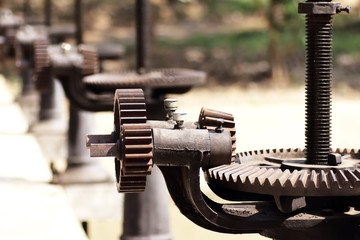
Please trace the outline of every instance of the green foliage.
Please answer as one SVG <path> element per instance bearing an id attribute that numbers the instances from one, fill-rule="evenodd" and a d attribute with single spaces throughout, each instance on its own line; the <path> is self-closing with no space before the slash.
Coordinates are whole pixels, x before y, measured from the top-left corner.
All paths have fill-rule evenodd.
<path id="1" fill-rule="evenodd" d="M 264 9 L 268 3 L 268 0 L 225 0 L 221 1 L 215 0 L 201 0 L 201 1 L 204 5 L 208 7 L 208 17 L 220 17 L 230 13 L 238 12 L 245 13 L 252 13 L 257 12 Z"/>
<path id="2" fill-rule="evenodd" d="M 237 49 L 241 51 L 242 55 L 245 57 L 250 57 L 267 51 L 268 39 L 268 33 L 265 31 L 246 31 L 242 32 L 236 33 L 231 33 L 211 35 L 198 35 L 187 38 L 180 41 L 171 41 L 166 39 L 162 39 L 158 40 L 157 44 L 162 47 L 175 48 L 179 48 L 194 47 L 201 48 L 205 50 L 209 50 L 220 47 L 221 48 Z"/>
<path id="3" fill-rule="evenodd" d="M 337 53 L 358 54 L 360 51 L 360 29 L 359 29 L 352 31 L 338 29 L 334 29 L 333 34 L 333 49 L 334 55 L 339 54 Z"/>

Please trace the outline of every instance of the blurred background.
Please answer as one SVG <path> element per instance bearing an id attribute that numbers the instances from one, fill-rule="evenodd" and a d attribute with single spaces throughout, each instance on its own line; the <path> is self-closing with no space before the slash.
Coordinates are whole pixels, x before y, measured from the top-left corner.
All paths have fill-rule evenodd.
<path id="1" fill-rule="evenodd" d="M 297 14 L 297 5 L 299 1 L 283 0 L 226 0 L 222 1 L 210 0 L 151 0 L 150 67 L 163 67 L 176 66 L 202 70 L 208 73 L 208 85 L 231 85 L 250 86 L 255 84 L 283 86 L 290 85 L 303 85 L 304 81 L 305 38 L 304 31 L 304 16 Z M 84 0 L 85 17 L 84 22 L 85 42 L 100 42 L 104 41 L 124 44 L 127 49 L 123 66 L 115 66 L 115 70 L 134 66 L 134 0 Z M 345 0 L 342 4 L 351 6 L 351 14 L 342 14 L 334 17 L 333 45 L 334 55 L 334 79 L 335 85 L 344 84 L 356 89 L 360 86 L 356 80 L 360 63 L 359 59 L 360 47 L 360 15 L 359 0 Z M 54 2 L 54 14 L 56 18 L 54 22 L 72 22 L 72 5 L 70 0 Z M 31 4 L 34 12 L 38 11 L 40 17 L 42 13 L 42 0 L 33 0 Z M 13 9 L 21 10 L 22 0 L 15 0 L 7 3 Z"/>

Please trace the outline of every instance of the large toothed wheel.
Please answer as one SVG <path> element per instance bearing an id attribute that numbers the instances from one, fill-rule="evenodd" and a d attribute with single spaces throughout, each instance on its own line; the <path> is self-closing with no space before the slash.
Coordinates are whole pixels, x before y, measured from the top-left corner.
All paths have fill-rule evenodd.
<path id="1" fill-rule="evenodd" d="M 114 127 L 115 137 L 121 149 L 119 156 L 115 158 L 115 162 L 117 185 L 118 192 L 139 192 L 144 191 L 146 184 L 146 176 L 150 174 L 153 166 L 152 157 L 152 151 L 153 147 L 152 142 L 152 133 L 150 127 L 146 122 L 146 108 L 144 94 L 141 89 L 130 89 L 126 90 L 117 90 L 115 94 L 114 115 Z"/>
<path id="2" fill-rule="evenodd" d="M 222 123 L 222 128 L 223 128 L 230 131 L 232 140 L 232 154 L 235 155 L 236 147 L 236 134 L 235 123 L 233 115 L 231 114 L 220 111 L 210 109 L 202 107 L 199 118 L 199 124 L 200 128 L 204 129 L 208 129 L 212 130 L 216 129 L 219 125 L 219 121 L 217 121 L 221 119 L 225 122 Z"/>
<path id="3" fill-rule="evenodd" d="M 138 87 L 166 88 L 173 89 L 173 88 L 197 86 L 205 83 L 205 79 L 206 75 L 204 72 L 186 69 L 176 68 L 171 68 L 169 69 L 151 69 L 148 73 L 139 74 L 135 71 L 128 70 L 116 73 L 101 73 L 90 76 L 84 78 L 84 83 L 87 87 L 92 88 L 104 90 L 111 90 L 115 88 Z"/>
<path id="4" fill-rule="evenodd" d="M 308 196 L 312 197 L 337 196 L 360 196 L 360 170 L 358 167 L 360 162 L 359 151 L 338 150 L 332 152 L 342 154 L 342 163 L 336 166 L 324 166 L 304 164 L 305 159 L 305 155 L 303 151 L 299 149 L 281 149 L 279 150 L 265 150 L 242 153 L 238 154 L 238 161 L 229 165 L 224 165 L 212 168 L 207 171 L 208 182 L 229 190 L 278 196 Z"/>

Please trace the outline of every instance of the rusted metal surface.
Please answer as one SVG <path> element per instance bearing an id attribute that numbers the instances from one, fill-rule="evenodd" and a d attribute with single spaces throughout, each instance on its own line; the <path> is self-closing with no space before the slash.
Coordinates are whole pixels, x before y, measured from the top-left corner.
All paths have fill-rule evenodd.
<path id="1" fill-rule="evenodd" d="M 340 4 L 328 2 L 319 3 L 318 1 L 306 1 L 308 2 L 299 4 L 299 13 L 306 13 L 306 34 L 307 38 L 306 45 L 306 107 L 306 153 L 306 162 L 309 164 L 327 165 L 330 152 L 331 132 L 331 103 L 332 49 L 332 16 L 339 12 L 337 9 L 342 9 Z M 305 7 L 310 5 L 310 9 Z"/>
<path id="2" fill-rule="evenodd" d="M 200 85 L 205 83 L 205 79 L 206 75 L 204 72 L 186 69 L 176 68 L 171 69 L 152 69 L 146 73 L 142 74 L 138 74 L 134 71 L 128 70 L 128 71 L 109 73 L 102 73 L 85 77 L 83 81 L 85 85 L 91 88 L 98 89 L 105 91 L 113 90 L 117 88 L 138 87 L 164 88 L 168 88 L 170 92 L 172 88 L 182 87 L 191 86 L 189 87 Z"/>
<path id="3" fill-rule="evenodd" d="M 299 149 L 292 150 L 287 148 L 286 150 L 273 150 L 250 152 L 241 153 L 238 155 L 240 164 L 236 163 L 216 167 L 208 170 L 208 174 L 209 184 L 219 184 L 223 183 L 222 187 L 225 189 L 229 188 L 235 190 L 243 192 L 252 192 L 261 194 L 295 196 L 352 196 L 360 194 L 360 170 L 355 167 L 360 163 L 360 159 L 353 157 L 349 154 L 341 153 L 346 160 L 343 164 L 336 167 L 322 168 L 317 165 L 307 165 L 304 167 L 305 156 L 304 152 Z M 296 163 L 301 162 L 298 165 L 299 169 L 289 169 L 287 163 Z M 352 151 L 356 154 L 358 151 Z"/>
<path id="4" fill-rule="evenodd" d="M 201 129 L 188 129 L 178 128 L 173 120 L 170 129 L 151 128 L 151 122 L 147 123 L 144 94 L 142 90 L 138 89 L 116 90 L 114 102 L 114 127 L 115 131 L 110 135 L 92 136 L 88 136 L 87 141 L 87 147 L 90 148 L 92 153 L 98 156 L 115 156 L 116 170 L 116 175 L 118 183 L 118 190 L 121 192 L 126 192 L 143 190 L 145 186 L 145 177 L 150 174 L 154 163 L 160 166 L 163 165 L 184 166 L 189 159 L 199 158 L 205 168 L 213 165 L 230 163 L 231 159 L 231 137 L 229 131 L 218 133 L 211 130 Z M 119 148 L 117 152 L 112 150 L 114 146 Z M 135 182 L 135 188 L 132 188 L 132 182 Z M 134 179 L 130 180 L 130 177 L 137 177 Z"/>
<path id="5" fill-rule="evenodd" d="M 200 113 L 199 120 L 199 124 L 200 128 L 205 128 L 214 130 L 218 127 L 219 127 L 218 123 L 219 124 L 218 120 L 221 119 L 224 121 L 221 123 L 221 127 L 230 131 L 232 138 L 232 154 L 235 155 L 236 147 L 236 132 L 234 118 L 232 114 L 227 113 L 211 109 L 206 108 L 202 108 Z"/>

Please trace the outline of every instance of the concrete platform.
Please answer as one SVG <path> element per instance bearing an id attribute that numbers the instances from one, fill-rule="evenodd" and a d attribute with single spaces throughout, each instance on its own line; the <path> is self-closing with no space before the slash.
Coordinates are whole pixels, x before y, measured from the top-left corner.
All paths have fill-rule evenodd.
<path id="1" fill-rule="evenodd" d="M 43 239 L 62 240 L 66 239 L 83 240 L 87 239 L 85 234 L 75 216 L 68 202 L 65 194 L 62 188 L 58 186 L 20 181 L 0 181 L 0 187 L 1 197 L 0 212 L 1 216 L 0 223 L 0 239 L 10 239 L 14 240 L 21 239 Z"/>
<path id="2" fill-rule="evenodd" d="M 0 190 L 1 194 L 0 207 L 0 239 L 71 239 L 82 240 L 87 238 L 69 203 L 65 193 L 62 187 L 48 184 L 52 178 L 52 174 L 49 168 L 49 162 L 45 158 L 41 149 L 35 137 L 31 134 L 27 133 L 28 127 L 27 120 L 18 104 L 15 103 L 6 84 L 5 79 L 0 76 L 0 113 L 2 117 L 0 119 L 0 144 L 1 148 L 0 167 Z"/>

